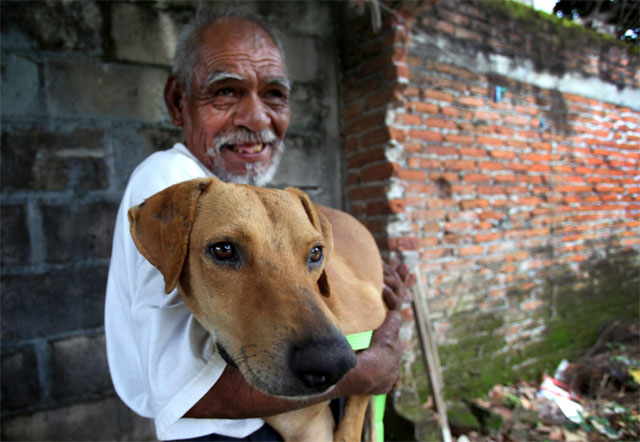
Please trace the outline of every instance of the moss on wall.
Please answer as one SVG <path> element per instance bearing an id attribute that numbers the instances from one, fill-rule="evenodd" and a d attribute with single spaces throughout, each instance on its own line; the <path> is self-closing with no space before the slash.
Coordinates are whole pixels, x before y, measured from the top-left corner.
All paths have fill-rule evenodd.
<path id="1" fill-rule="evenodd" d="M 565 267 L 557 267 L 555 274 L 546 281 L 543 292 L 540 297 L 544 302 L 543 306 L 526 315 L 529 321 L 545 326 L 543 332 L 518 348 L 509 350 L 504 337 L 495 333 L 505 322 L 500 314 L 470 312 L 459 314 L 451 318 L 451 329 L 455 333 L 447 339 L 454 343 L 441 346 L 439 352 L 444 369 L 445 393 L 447 398 L 474 398 L 486 393 L 494 384 L 514 382 L 521 378 L 532 379 L 544 372 L 553 372 L 559 361 L 564 358 L 571 360 L 578 357 L 595 342 L 603 327 L 615 320 L 637 321 L 640 308 L 639 286 L 640 282 L 638 253 L 634 251 L 622 251 L 600 259 L 594 259 L 585 263 L 577 274 Z M 423 365 L 415 363 L 412 368 L 416 377 L 426 378 Z M 527 292 L 513 290 L 509 296 L 515 298 L 529 296 Z M 418 392 L 421 399 L 427 398 L 430 392 L 426 389 Z"/>
<path id="2" fill-rule="evenodd" d="M 565 49 L 582 51 L 585 47 L 600 47 L 604 45 L 609 46 L 613 44 L 625 49 L 634 54 L 638 54 L 638 46 L 625 43 L 608 34 L 601 33 L 567 19 L 562 19 L 552 14 L 537 10 L 519 2 L 510 0 L 502 0 L 491 2 L 484 2 L 483 7 L 493 11 L 494 13 L 516 21 L 522 30 L 533 35 L 554 35 L 554 39 Z"/>

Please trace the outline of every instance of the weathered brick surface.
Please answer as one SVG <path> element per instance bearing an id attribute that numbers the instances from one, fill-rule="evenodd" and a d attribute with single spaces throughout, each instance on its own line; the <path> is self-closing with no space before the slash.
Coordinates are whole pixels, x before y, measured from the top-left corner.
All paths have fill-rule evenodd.
<path id="1" fill-rule="evenodd" d="M 2 222 L 0 225 L 0 239 L 2 246 L 0 250 L 0 258 L 3 265 L 28 265 L 30 256 L 30 243 L 29 230 L 27 224 L 27 208 L 23 205 L 2 205 L 1 209 L 2 217 Z"/>
<path id="2" fill-rule="evenodd" d="M 536 85 L 538 71 L 550 75 L 569 69 L 581 75 L 594 75 L 586 65 L 598 64 L 604 69 L 615 71 L 615 75 L 599 77 L 604 90 L 612 84 L 638 95 L 637 61 L 616 48 L 614 56 L 582 47 L 568 55 L 566 46 L 551 50 L 564 37 L 548 23 L 543 26 L 544 56 L 533 47 L 519 45 L 520 33 L 509 32 L 505 11 L 479 7 L 479 3 L 439 2 L 414 8 L 411 20 L 388 16 L 380 33 L 367 39 L 345 30 L 342 45 L 344 99 L 343 124 L 350 209 L 370 227 L 384 252 L 402 258 L 421 273 L 445 371 L 445 382 L 448 395 L 478 394 L 496 382 L 553 368 L 561 356 L 569 357 L 590 341 L 602 323 L 624 315 L 637 320 L 637 270 L 640 245 L 638 191 L 640 108 L 613 100 L 588 98 L 597 95 L 585 81 L 583 92 L 575 93 Z M 532 62 L 531 84 L 492 70 L 470 56 L 472 51 L 509 57 L 514 67 Z M 402 393 L 410 396 L 419 383 L 412 353 L 400 385 Z M 386 65 L 408 67 L 408 75 L 384 77 L 369 67 L 374 62 L 381 72 L 386 54 Z M 391 40 L 394 53 L 362 56 L 371 42 Z M 615 260 L 629 279 L 596 270 Z M 378 138 L 374 156 L 368 157 L 368 139 L 372 133 L 389 133 L 391 138 Z M 365 18 L 353 16 L 345 29 L 368 27 Z M 572 330 L 573 339 L 558 339 L 558 330 Z M 376 120 L 361 124 L 374 114 L 364 103 L 375 103 Z M 615 65 L 619 55 L 634 66 Z M 385 189 L 386 196 L 368 190 L 374 182 L 376 189 Z M 585 284 L 599 287 L 596 291 L 584 290 Z M 578 61 L 569 68 L 568 57 Z M 553 316 L 561 309 L 568 315 Z M 528 33 L 537 32 L 527 24 Z"/>
<path id="3" fill-rule="evenodd" d="M 2 353 L 2 374 L 1 386 L 2 396 L 2 413 L 33 407 L 40 401 L 41 395 L 41 390 L 38 373 L 38 363 L 34 348 L 30 345 L 25 345 Z"/>
<path id="4" fill-rule="evenodd" d="M 2 440 L 154 440 L 152 422 L 135 417 L 114 396 L 106 364 L 103 331 L 104 295 L 116 210 L 130 174 L 144 158 L 183 139 L 182 129 L 172 126 L 165 108 L 163 90 L 170 68 L 180 25 L 192 17 L 198 7 L 221 7 L 223 2 L 168 1 L 156 2 L 101 1 L 37 2 L 20 1 L 0 2 L 2 74 L 1 169 L 1 269 L 0 273 L 2 357 Z M 293 90 L 290 101 L 292 118 L 286 140 L 286 153 L 272 186 L 299 186 L 320 203 L 340 208 L 343 199 L 341 153 L 338 113 L 338 71 L 332 5 L 324 2 L 233 2 L 236 6 L 269 18 L 280 31 Z"/>
<path id="5" fill-rule="evenodd" d="M 2 295 L 1 303 L 2 309 L 2 337 L 4 343 L 13 343 L 36 338 L 43 338 L 76 331 L 101 327 L 103 323 L 104 301 L 104 290 L 106 282 L 107 270 L 105 265 L 84 268 L 51 270 L 45 273 L 28 275 L 22 274 L 4 275 L 1 283 Z"/>
<path id="6" fill-rule="evenodd" d="M 73 398 L 98 398 L 114 393 L 107 365 L 105 339 L 103 334 L 97 335 L 87 335 L 58 340 L 51 342 L 51 398 L 64 401 Z"/>
<path id="7" fill-rule="evenodd" d="M 103 129 L 88 127 L 40 127 L 36 125 L 4 125 L 2 132 L 3 155 L 2 160 L 2 190 L 23 191 L 60 191 L 68 189 L 87 190 L 106 189 L 108 185 L 107 154 L 104 143 L 105 133 Z"/>
<path id="8" fill-rule="evenodd" d="M 96 258 L 108 259 L 111 254 L 111 247 L 112 237 L 115 221 L 113 214 L 117 209 L 118 203 L 102 202 L 96 203 L 76 204 L 71 207 L 64 205 L 50 205 L 41 207 L 43 221 L 43 232 L 46 240 L 43 245 L 46 251 L 46 262 L 51 263 L 80 262 Z"/>

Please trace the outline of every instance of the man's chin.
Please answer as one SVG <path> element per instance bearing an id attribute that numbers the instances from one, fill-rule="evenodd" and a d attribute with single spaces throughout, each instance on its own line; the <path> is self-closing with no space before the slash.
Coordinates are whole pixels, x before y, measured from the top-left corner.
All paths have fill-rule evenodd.
<path id="1" fill-rule="evenodd" d="M 270 157 L 266 158 L 262 161 L 252 162 L 250 161 L 244 162 L 240 168 L 236 158 L 230 159 L 225 157 L 223 152 L 218 151 L 216 155 L 211 154 L 216 151 L 212 149 L 207 152 L 208 156 L 213 160 L 211 170 L 217 178 L 225 182 L 240 184 L 247 184 L 257 186 L 263 186 L 270 182 L 274 177 L 281 159 L 284 148 L 284 143 L 280 142 L 275 151 L 272 151 Z"/>
<path id="2" fill-rule="evenodd" d="M 239 173 L 230 171 L 222 165 L 215 164 L 212 171 L 217 178 L 225 182 L 240 184 L 246 184 L 263 187 L 272 180 L 276 173 L 280 158 L 278 154 L 273 160 L 269 166 L 259 163 L 246 163 L 244 173 Z"/>

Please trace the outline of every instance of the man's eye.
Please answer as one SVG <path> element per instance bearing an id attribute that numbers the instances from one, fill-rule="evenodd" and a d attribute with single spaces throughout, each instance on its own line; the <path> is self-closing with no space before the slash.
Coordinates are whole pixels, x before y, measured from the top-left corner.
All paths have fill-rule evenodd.
<path id="1" fill-rule="evenodd" d="M 266 93 L 266 95 L 272 97 L 276 97 L 280 98 L 284 96 L 284 95 L 280 90 L 274 89 L 276 90 L 271 90 Z"/>
<path id="2" fill-rule="evenodd" d="M 233 88 L 226 87 L 228 88 L 221 88 L 215 91 L 215 96 L 232 96 L 236 93 L 235 92 Z"/>
<path id="3" fill-rule="evenodd" d="M 270 90 L 265 93 L 265 97 L 268 99 L 276 99 L 282 102 L 288 102 L 288 94 L 287 94 L 282 91 L 278 89 L 272 89 L 274 90 Z"/>

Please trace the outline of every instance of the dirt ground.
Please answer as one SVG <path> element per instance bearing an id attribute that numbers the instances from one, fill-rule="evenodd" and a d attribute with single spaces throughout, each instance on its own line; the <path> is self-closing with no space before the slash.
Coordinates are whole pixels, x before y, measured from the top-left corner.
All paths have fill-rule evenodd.
<path id="1" fill-rule="evenodd" d="M 456 442 L 477 441 L 579 441 L 640 440 L 640 330 L 637 324 L 625 324 L 615 322 L 604 329 L 595 345 L 582 357 L 575 361 L 567 361 L 559 367 L 557 371 L 535 382 L 521 382 L 515 385 L 495 385 L 486 397 L 464 402 L 478 424 L 470 428 L 451 426 Z"/>

